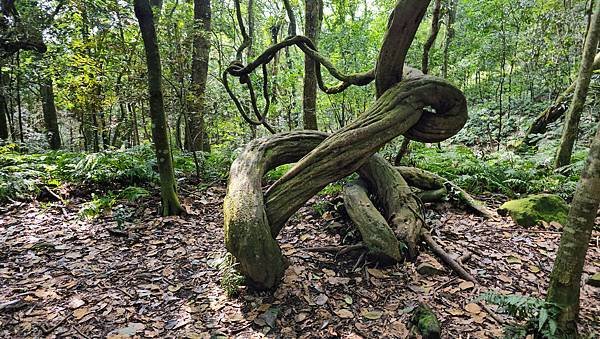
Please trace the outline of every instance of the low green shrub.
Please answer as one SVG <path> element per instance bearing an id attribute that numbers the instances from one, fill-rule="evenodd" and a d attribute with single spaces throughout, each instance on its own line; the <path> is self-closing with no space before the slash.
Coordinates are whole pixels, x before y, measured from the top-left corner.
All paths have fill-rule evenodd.
<path id="1" fill-rule="evenodd" d="M 531 334 L 536 337 L 545 338 L 562 338 L 560 331 L 557 327 L 557 320 L 559 309 L 556 305 L 549 303 L 542 299 L 535 298 L 521 295 L 503 295 L 491 292 L 481 294 L 479 299 L 498 306 L 503 311 L 517 321 L 508 323 L 504 327 L 504 333 L 506 338 L 524 338 Z"/>

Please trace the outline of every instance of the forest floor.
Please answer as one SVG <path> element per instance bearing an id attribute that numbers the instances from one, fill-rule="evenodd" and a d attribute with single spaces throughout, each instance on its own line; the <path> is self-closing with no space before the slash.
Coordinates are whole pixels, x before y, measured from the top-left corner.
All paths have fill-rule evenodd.
<path id="1" fill-rule="evenodd" d="M 200 192 L 193 186 L 182 185 L 182 200 L 190 214 L 184 217 L 156 217 L 159 198 L 151 197 L 120 207 L 133 212 L 120 231 L 114 214 L 87 221 L 77 214 L 84 199 L 71 196 L 69 204 L 58 202 L 18 202 L 0 207 L 0 336 L 13 338 L 28 337 L 187 337 L 194 338 L 227 337 L 251 338 L 260 337 L 348 338 L 407 337 L 410 329 L 410 312 L 418 302 L 426 303 L 434 309 L 440 319 L 444 338 L 482 338 L 501 337 L 501 327 L 474 301 L 484 290 L 544 296 L 560 235 L 550 228 L 522 229 L 506 218 L 499 217 L 485 221 L 447 203 L 427 206 L 427 222 L 432 226 L 435 239 L 456 256 L 472 253 L 465 265 L 480 281 L 482 288 L 462 280 L 445 267 L 438 275 L 421 276 L 416 270 L 418 263 L 405 263 L 383 268 L 372 264 L 354 269 L 358 254 L 350 253 L 336 258 L 334 254 L 305 250 L 310 247 L 340 245 L 349 224 L 334 211 L 317 216 L 312 205 L 324 198 L 315 198 L 294 216 L 280 236 L 279 242 L 290 263 L 283 282 L 274 293 L 253 293 L 242 290 L 237 298 L 227 298 L 219 283 L 221 274 L 216 264 L 224 255 L 221 205 L 226 188 L 219 184 Z M 587 333 L 600 333 L 600 289 L 583 284 L 580 329 Z M 600 270 L 600 232 L 593 232 L 584 275 Z M 423 247 L 422 261 L 434 260 L 429 250 Z M 490 199 L 487 203 L 496 208 L 497 202 Z"/>

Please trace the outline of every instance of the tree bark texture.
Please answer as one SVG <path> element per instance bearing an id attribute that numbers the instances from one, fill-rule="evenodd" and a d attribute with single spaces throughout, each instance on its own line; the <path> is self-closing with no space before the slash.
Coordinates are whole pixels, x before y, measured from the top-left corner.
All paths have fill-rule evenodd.
<path id="1" fill-rule="evenodd" d="M 344 187 L 343 194 L 344 203 L 347 212 L 350 218 L 358 229 L 370 255 L 380 259 L 386 260 L 401 261 L 402 257 L 401 252 L 401 245 L 393 231 L 388 224 L 386 220 L 381 214 L 369 198 L 366 183 L 359 180 L 348 184 Z"/>
<path id="2" fill-rule="evenodd" d="M 429 4 L 430 0 L 398 0 L 388 22 L 388 26 L 378 58 L 376 66 L 375 77 L 375 84 L 377 97 L 381 96 L 384 92 L 399 82 L 402 78 L 404 67 L 404 61 L 409 47 L 413 40 L 417 30 Z"/>
<path id="3" fill-rule="evenodd" d="M 189 134 L 186 130 L 186 144 L 191 151 L 209 151 L 209 143 L 205 129 L 204 116 L 206 109 L 205 105 L 206 99 L 206 89 L 208 72 L 210 47 L 211 11 L 210 4 L 210 0 L 194 0 L 194 29 L 192 59 L 191 82 L 190 90 L 188 96 L 189 119 L 188 124 Z"/>
<path id="4" fill-rule="evenodd" d="M 575 338 L 577 333 L 576 321 L 578 316 L 581 276 L 591 234 L 600 203 L 600 127 L 592 143 L 585 166 L 572 201 L 567 221 L 562 234 L 561 240 L 551 275 L 547 298 L 549 302 L 556 304 L 561 308 L 559 315 L 559 328 L 566 332 L 566 337 Z"/>
<path id="5" fill-rule="evenodd" d="M 446 79 L 448 75 L 449 55 L 449 51 L 450 45 L 454 36 L 454 28 L 453 26 L 456 18 L 456 14 L 457 0 L 448 0 L 447 3 L 446 29 L 445 42 L 444 40 L 443 54 L 442 77 Z"/>
<path id="6" fill-rule="evenodd" d="M 48 78 L 45 78 L 40 85 L 40 89 L 42 100 L 42 106 L 43 114 L 46 130 L 46 134 L 50 149 L 57 150 L 61 148 L 61 141 L 56 108 L 54 99 L 53 84 L 52 79 Z"/>
<path id="7" fill-rule="evenodd" d="M 304 59 L 305 70 L 303 88 L 303 117 L 304 129 L 314 130 L 318 130 L 316 111 L 317 97 L 317 87 L 316 62 L 309 56 L 305 54 Z M 322 0 L 305 0 L 305 36 L 309 38 L 317 48 L 323 13 L 323 4 Z"/>
<path id="8" fill-rule="evenodd" d="M 563 167 L 569 164 L 572 152 L 578 132 L 580 119 L 587 94 L 593 68 L 594 58 L 600 37 L 600 1 L 597 1 L 595 4 L 583 50 L 582 60 L 572 101 L 567 112 L 561 140 L 555 160 L 555 168 Z"/>
<path id="9" fill-rule="evenodd" d="M 134 6 L 135 14 L 138 19 L 141 33 L 143 39 L 148 71 L 148 83 L 149 93 L 150 115 L 152 122 L 152 138 L 154 143 L 161 185 L 162 215 L 174 215 L 181 214 L 183 210 L 179 202 L 176 191 L 176 185 L 168 136 L 168 131 L 166 118 L 164 110 L 164 105 L 161 85 L 161 66 L 156 33 L 154 25 L 153 13 L 148 0 L 136 0 Z"/>

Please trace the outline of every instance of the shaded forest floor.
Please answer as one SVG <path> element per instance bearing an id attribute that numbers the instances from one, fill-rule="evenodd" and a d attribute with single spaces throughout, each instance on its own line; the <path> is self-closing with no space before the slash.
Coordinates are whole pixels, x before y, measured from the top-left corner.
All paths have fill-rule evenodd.
<path id="1" fill-rule="evenodd" d="M 313 204 L 324 204 L 316 198 L 294 216 L 280 236 L 280 245 L 291 262 L 283 282 L 275 293 L 250 293 L 243 290 L 237 298 L 228 299 L 220 285 L 220 272 L 216 265 L 224 254 L 221 204 L 226 189 L 222 186 L 213 186 L 200 193 L 192 186 L 182 185 L 182 201 L 191 214 L 184 217 L 155 217 L 159 199 L 151 197 L 121 207 L 131 213 L 118 224 L 114 215 L 86 221 L 77 214 L 84 199 L 73 197 L 67 206 L 59 202 L 17 202 L 0 208 L 0 336 L 5 337 L 149 337 L 274 337 L 407 337 L 411 310 L 417 302 L 424 302 L 434 309 L 441 320 L 444 338 L 480 338 L 501 337 L 501 327 L 473 301 L 483 291 L 462 280 L 447 269 L 436 275 L 422 276 L 415 270 L 419 263 L 404 263 L 391 267 L 361 266 L 353 271 L 358 255 L 351 253 L 335 258 L 334 254 L 308 251 L 307 247 L 340 245 L 344 237 L 352 237 L 349 224 L 335 210 L 316 215 Z M 427 221 L 433 228 L 434 237 L 450 252 L 457 256 L 472 253 L 465 265 L 489 291 L 544 296 L 560 236 L 552 227 L 523 230 L 508 219 L 499 217 L 487 221 L 445 203 L 427 206 Z M 583 284 L 581 330 L 587 333 L 600 333 L 600 289 Z M 595 231 L 590 245 L 584 275 L 600 270 L 600 232 Z M 421 260 L 432 261 L 430 250 L 424 249 Z M 498 203 L 487 201 L 495 208 Z"/>

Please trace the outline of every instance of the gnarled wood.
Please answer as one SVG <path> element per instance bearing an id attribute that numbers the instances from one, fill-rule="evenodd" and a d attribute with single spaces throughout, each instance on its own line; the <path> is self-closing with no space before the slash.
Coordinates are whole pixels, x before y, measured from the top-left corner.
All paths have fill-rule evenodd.
<path id="1" fill-rule="evenodd" d="M 313 131 L 277 134 L 271 137 L 258 139 L 251 141 L 232 164 L 226 196 L 224 202 L 224 213 L 225 243 L 226 247 L 236 258 L 240 264 L 240 270 L 256 288 L 261 289 L 271 288 L 280 280 L 285 269 L 284 259 L 275 239 L 279 231 L 271 228 L 267 220 L 263 198 L 262 187 L 262 177 L 270 169 L 282 164 L 296 161 L 317 146 L 320 142 L 326 138 L 327 134 Z"/>
<path id="2" fill-rule="evenodd" d="M 467 117 L 466 100 L 461 91 L 444 80 L 429 76 L 413 79 L 407 79 L 384 93 L 374 104 L 354 122 L 334 133 L 309 154 L 302 159 L 267 191 L 265 195 L 268 217 L 271 227 L 280 229 L 291 215 L 315 194 L 329 183 L 342 178 L 357 170 L 368 158 L 389 141 L 401 134 L 422 142 L 439 142 L 452 136 L 460 130 L 466 121 Z M 431 107 L 437 113 L 423 112 L 424 107 Z"/>
<path id="3" fill-rule="evenodd" d="M 420 207 L 411 190 L 407 183 L 396 169 L 387 161 L 382 157 L 375 154 L 359 169 L 359 173 L 369 184 L 369 189 L 376 198 L 379 205 L 383 209 L 385 218 L 396 235 L 399 240 L 405 243 L 408 249 L 408 256 L 414 259 L 417 255 L 417 250 L 422 226 L 423 226 L 420 214 Z"/>
<path id="4" fill-rule="evenodd" d="M 369 254 L 381 259 L 387 260 L 400 261 L 402 257 L 400 249 L 401 244 L 385 219 L 373 204 L 369 198 L 365 183 L 359 180 L 348 184 L 344 187 L 343 194 L 344 203 L 349 216 L 361 234 L 364 243 L 369 250 Z"/>

